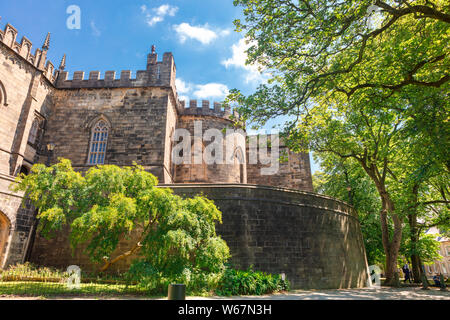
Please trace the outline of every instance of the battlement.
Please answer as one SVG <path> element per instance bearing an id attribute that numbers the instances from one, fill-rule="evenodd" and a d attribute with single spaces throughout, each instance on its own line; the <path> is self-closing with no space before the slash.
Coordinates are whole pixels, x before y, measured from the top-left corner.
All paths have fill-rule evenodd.
<path id="1" fill-rule="evenodd" d="M 83 71 L 74 71 L 72 79 L 69 79 L 69 73 L 65 71 L 61 71 L 57 80 L 56 85 L 58 88 L 67 89 L 90 88 L 109 88 L 132 87 L 165 86 L 174 86 L 176 70 L 172 53 L 167 52 L 163 54 L 163 61 L 157 61 L 157 54 L 153 53 L 149 55 L 147 66 L 147 70 L 137 70 L 134 77 L 132 71 L 128 70 L 122 70 L 119 74 L 114 71 L 106 71 L 102 77 L 101 71 L 91 71 L 87 73 Z"/>
<path id="2" fill-rule="evenodd" d="M 180 115 L 207 116 L 211 116 L 228 119 L 230 120 L 230 116 L 233 114 L 238 119 L 238 115 L 235 110 L 231 111 L 231 108 L 228 106 L 223 107 L 222 103 L 216 102 L 213 103 L 213 108 L 211 108 L 210 101 L 206 100 L 202 100 L 200 106 L 197 100 L 190 100 L 187 107 L 185 101 L 180 101 L 177 109 Z"/>
<path id="3" fill-rule="evenodd" d="M 58 72 L 55 68 L 52 62 L 46 60 L 47 52 L 49 48 L 50 40 L 50 33 L 48 33 L 43 45 L 42 48 L 37 48 L 33 56 L 32 51 L 32 43 L 27 37 L 23 36 L 21 42 L 17 42 L 18 31 L 11 24 L 7 23 L 3 31 L 0 29 L 0 42 L 7 46 L 32 65 L 43 72 L 44 76 L 51 82 L 54 83 L 58 75 Z"/>

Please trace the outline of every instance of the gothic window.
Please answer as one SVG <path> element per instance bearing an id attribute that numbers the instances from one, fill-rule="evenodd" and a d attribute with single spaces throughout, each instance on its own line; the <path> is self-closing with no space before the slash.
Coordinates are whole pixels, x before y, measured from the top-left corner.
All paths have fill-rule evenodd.
<path id="1" fill-rule="evenodd" d="M 103 120 L 99 120 L 92 129 L 90 146 L 88 160 L 88 164 L 91 165 L 104 164 L 106 154 L 106 150 L 109 130 L 107 123 Z"/>

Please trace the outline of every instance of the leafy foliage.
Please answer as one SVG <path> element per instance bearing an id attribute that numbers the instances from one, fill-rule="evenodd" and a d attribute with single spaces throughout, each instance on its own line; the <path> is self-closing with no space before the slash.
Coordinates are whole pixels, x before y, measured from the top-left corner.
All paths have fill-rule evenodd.
<path id="1" fill-rule="evenodd" d="M 261 86 L 256 93 L 247 98 L 253 101 L 253 105 L 266 105 L 265 110 L 257 107 L 253 108 L 252 118 L 262 120 L 270 119 L 271 114 L 290 114 L 296 116 L 297 106 L 307 107 L 311 99 L 321 95 L 341 93 L 349 98 L 361 91 L 371 88 L 373 93 L 381 96 L 393 94 L 406 87 L 433 88 L 448 89 L 449 72 L 448 67 L 450 58 L 448 54 L 450 15 L 450 6 L 443 0 L 378 1 L 366 0 L 332 1 L 252 0 L 234 0 L 235 6 L 242 6 L 245 19 L 235 21 L 236 31 L 246 31 L 245 36 L 251 45 L 248 51 L 248 62 L 257 64 L 274 75 L 268 85 Z M 236 89 L 233 93 L 239 93 Z"/>
<path id="2" fill-rule="evenodd" d="M 324 172 L 316 172 L 313 176 L 314 187 L 316 192 L 330 196 L 345 201 L 354 207 L 358 214 L 360 224 L 369 265 L 384 265 L 385 256 L 382 242 L 381 228 L 380 230 L 378 215 L 381 209 L 381 203 L 375 186 L 358 164 L 351 160 L 344 161 L 332 154 L 315 154 L 315 158 L 321 160 L 321 167 Z"/>
<path id="3" fill-rule="evenodd" d="M 140 166 L 122 167 L 107 165 L 94 167 L 88 170 L 84 177 L 79 173 L 74 171 L 69 160 L 62 159 L 50 168 L 40 164 L 33 166 L 29 175 L 19 177 L 14 190 L 23 190 L 39 211 L 39 228 L 44 236 L 50 236 L 65 227 L 70 227 L 70 238 L 73 249 L 81 244 L 86 244 L 85 253 L 95 262 L 106 262 L 100 271 L 106 270 L 110 265 L 135 253 L 140 255 L 140 263 L 169 279 L 175 279 L 189 272 L 196 272 L 203 275 L 220 272 L 229 256 L 229 249 L 225 242 L 215 234 L 215 222 L 221 223 L 221 214 L 212 201 L 200 196 L 187 200 L 175 195 L 167 188 L 157 188 L 157 179 Z M 119 242 L 123 239 L 134 241 L 132 236 L 137 234 L 138 238 L 131 250 L 121 253 L 117 251 Z"/>
<path id="4" fill-rule="evenodd" d="M 218 295 L 228 296 L 235 295 L 260 295 L 289 290 L 289 284 L 287 280 L 282 280 L 280 275 L 274 275 L 262 272 L 256 271 L 255 272 L 252 267 L 245 271 L 238 270 L 231 268 L 227 268 L 224 274 L 220 284 L 216 291 Z"/>
<path id="5" fill-rule="evenodd" d="M 442 257 L 439 253 L 440 247 L 440 243 L 435 239 L 437 235 L 421 233 L 417 243 L 412 243 L 410 237 L 404 237 L 404 242 L 402 245 L 400 252 L 403 256 L 410 257 L 413 255 L 419 256 L 424 264 L 433 264 L 437 260 L 442 260 Z"/>

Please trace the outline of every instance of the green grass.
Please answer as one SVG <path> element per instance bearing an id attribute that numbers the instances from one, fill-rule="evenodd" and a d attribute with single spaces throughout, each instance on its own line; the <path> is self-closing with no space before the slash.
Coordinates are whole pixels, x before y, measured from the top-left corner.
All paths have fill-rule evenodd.
<path id="1" fill-rule="evenodd" d="M 43 282 L 17 281 L 12 281 L 10 282 L 0 282 L 0 295 L 12 295 L 35 296 L 71 295 L 75 295 L 79 296 L 88 295 L 102 296 L 130 294 L 135 295 L 149 295 L 146 291 L 136 286 L 129 286 L 117 284 L 113 285 L 109 284 L 85 283 L 80 284 L 80 289 L 74 289 L 70 290 L 65 283 Z"/>

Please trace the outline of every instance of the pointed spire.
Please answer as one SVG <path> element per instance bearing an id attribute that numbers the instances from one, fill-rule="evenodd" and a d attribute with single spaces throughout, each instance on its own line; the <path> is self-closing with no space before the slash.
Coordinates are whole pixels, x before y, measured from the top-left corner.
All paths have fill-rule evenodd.
<path id="1" fill-rule="evenodd" d="M 61 61 L 59 68 L 59 70 L 64 71 L 64 70 L 66 66 L 66 54 L 64 54 Z"/>
<path id="2" fill-rule="evenodd" d="M 47 50 L 49 49 L 50 41 L 50 32 L 49 32 L 46 37 L 46 38 L 42 47 L 43 50 Z"/>
<path id="3" fill-rule="evenodd" d="M 156 53 L 156 49 L 155 45 L 152 45 L 151 50 L 151 54 L 155 54 Z"/>

